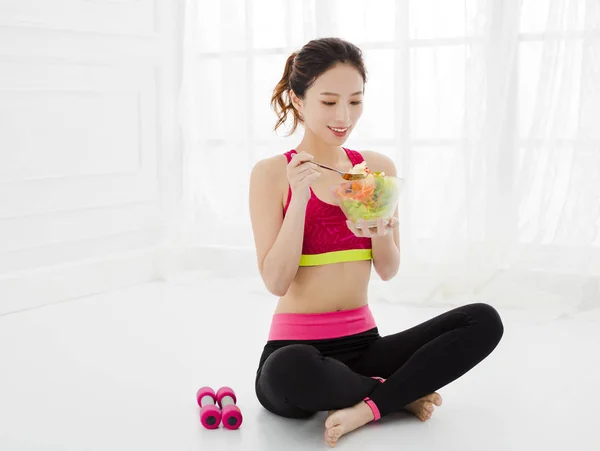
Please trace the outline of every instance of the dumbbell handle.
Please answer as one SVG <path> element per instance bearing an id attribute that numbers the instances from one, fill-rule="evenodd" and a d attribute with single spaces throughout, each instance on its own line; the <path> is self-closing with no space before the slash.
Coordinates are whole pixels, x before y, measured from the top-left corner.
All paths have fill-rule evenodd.
<path id="1" fill-rule="evenodd" d="M 200 405 L 203 406 L 211 404 L 213 405 L 215 404 L 213 398 L 209 395 L 205 395 L 207 396 L 202 397 L 200 401 Z M 223 407 L 227 405 L 233 405 L 236 403 L 235 402 L 231 396 L 224 396 L 221 400 L 221 404 Z"/>
<path id="2" fill-rule="evenodd" d="M 223 407 L 227 406 L 228 405 L 234 405 L 235 403 L 235 402 L 231 396 L 224 396 L 221 400 L 220 402 Z"/>
<path id="3" fill-rule="evenodd" d="M 200 406 L 202 406 L 202 407 L 210 404 L 215 405 L 215 403 L 213 397 L 209 395 L 204 395 L 200 400 Z"/>

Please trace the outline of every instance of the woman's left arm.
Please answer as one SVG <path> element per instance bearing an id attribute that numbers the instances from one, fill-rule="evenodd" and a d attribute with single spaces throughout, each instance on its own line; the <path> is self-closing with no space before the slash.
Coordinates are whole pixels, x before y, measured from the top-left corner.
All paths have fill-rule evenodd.
<path id="1" fill-rule="evenodd" d="M 395 215 L 396 226 L 390 227 L 391 231 L 383 236 L 376 235 L 372 237 L 372 242 L 373 264 L 376 272 L 380 277 L 384 281 L 390 280 L 398 273 L 400 261 L 399 240 L 399 234 L 397 222 L 397 210 Z"/>
<path id="2" fill-rule="evenodd" d="M 356 229 L 355 225 L 350 222 L 348 225 L 354 233 L 359 236 L 370 237 L 372 242 L 373 264 L 376 272 L 382 280 L 387 281 L 394 277 L 397 273 L 399 269 L 400 259 L 400 254 L 398 216 L 398 209 L 397 207 L 389 224 L 384 224 L 380 219 L 377 229 Z M 371 151 L 363 151 L 362 154 L 366 161 L 369 168 L 372 172 L 381 171 L 390 176 L 396 176 L 397 172 L 393 160 L 381 154 Z"/>

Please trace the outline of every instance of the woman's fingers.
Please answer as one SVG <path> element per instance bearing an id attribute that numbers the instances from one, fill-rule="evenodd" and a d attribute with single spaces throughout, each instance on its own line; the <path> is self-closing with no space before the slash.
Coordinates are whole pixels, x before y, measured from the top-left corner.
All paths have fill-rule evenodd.
<path id="1" fill-rule="evenodd" d="M 367 225 L 365 219 L 361 219 L 356 223 L 349 220 L 346 221 L 349 229 L 358 237 L 362 237 L 367 238 L 372 237 L 372 234 Z"/>
<path id="2" fill-rule="evenodd" d="M 376 228 L 378 237 L 379 236 L 384 236 L 387 234 L 386 225 L 387 220 L 386 222 L 384 219 L 380 218 L 378 218 L 377 222 L 377 226 Z"/>
<path id="3" fill-rule="evenodd" d="M 308 184 L 315 180 L 321 175 L 320 173 L 315 171 L 315 172 L 303 174 L 299 179 L 299 182 Z"/>
<path id="4" fill-rule="evenodd" d="M 304 162 L 313 160 L 314 158 L 313 156 L 305 152 L 299 152 L 301 153 L 296 153 L 292 158 L 290 162 L 291 166 L 298 166 L 304 163 Z"/>
<path id="5" fill-rule="evenodd" d="M 364 237 L 370 238 L 374 236 L 376 233 L 376 227 L 374 228 L 370 228 L 367 223 L 366 219 L 361 219 L 360 222 L 362 232 Z"/>
<path id="6" fill-rule="evenodd" d="M 377 236 L 385 236 L 394 228 L 398 226 L 398 220 L 392 217 L 389 221 L 379 218 L 375 226 L 369 227 L 365 219 L 360 219 L 355 223 L 349 220 L 346 221 L 348 228 L 358 237 L 371 238 Z"/>
<path id="7" fill-rule="evenodd" d="M 347 219 L 346 223 L 348 227 L 353 233 L 354 235 L 358 237 L 362 237 L 362 233 L 356 226 L 352 221 L 348 220 Z"/>

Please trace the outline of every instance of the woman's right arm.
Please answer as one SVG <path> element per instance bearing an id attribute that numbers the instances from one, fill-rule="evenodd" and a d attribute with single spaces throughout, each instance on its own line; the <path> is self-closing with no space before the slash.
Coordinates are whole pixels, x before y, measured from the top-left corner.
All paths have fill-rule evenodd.
<path id="1" fill-rule="evenodd" d="M 310 194 L 309 186 L 319 176 L 319 172 L 307 165 L 300 164 L 313 158 L 309 155 L 302 152 L 295 155 L 287 166 L 287 183 L 282 183 L 283 169 L 280 156 L 259 161 L 253 168 L 250 179 L 250 191 L 249 205 L 259 271 L 267 289 L 273 294 L 279 296 L 285 295 L 297 272 L 302 250 L 306 207 Z M 292 197 L 285 216 L 283 218 L 281 189 L 289 183 L 292 188 Z"/>

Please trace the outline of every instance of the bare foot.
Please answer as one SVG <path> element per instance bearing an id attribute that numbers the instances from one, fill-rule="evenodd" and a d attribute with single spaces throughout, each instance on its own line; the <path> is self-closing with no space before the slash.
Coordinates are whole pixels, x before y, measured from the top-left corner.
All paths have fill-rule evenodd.
<path id="1" fill-rule="evenodd" d="M 352 407 L 329 412 L 328 417 L 325 423 L 325 440 L 330 447 L 334 447 L 341 436 L 350 432 L 374 420 L 374 416 L 370 407 L 365 402 L 361 402 Z"/>
<path id="2" fill-rule="evenodd" d="M 442 399 L 440 395 L 436 392 L 425 396 L 411 403 L 404 407 L 404 409 L 414 414 L 418 418 L 422 421 L 426 421 L 431 418 L 431 416 L 434 410 L 434 405 L 439 406 L 442 404 Z"/>

